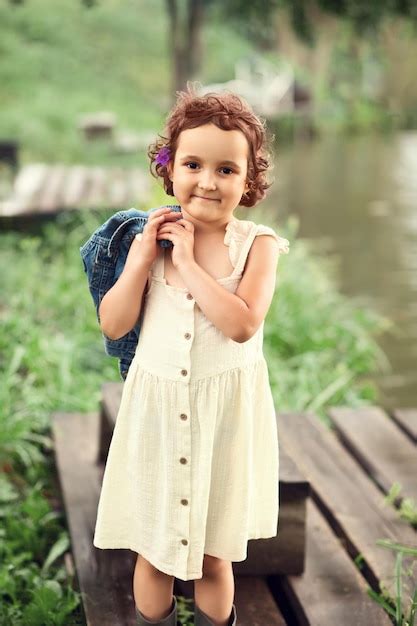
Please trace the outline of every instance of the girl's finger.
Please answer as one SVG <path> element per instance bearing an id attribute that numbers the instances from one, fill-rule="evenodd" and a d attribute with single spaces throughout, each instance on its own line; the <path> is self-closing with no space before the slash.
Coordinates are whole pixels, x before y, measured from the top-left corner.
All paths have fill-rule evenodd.
<path id="1" fill-rule="evenodd" d="M 153 220 L 149 220 L 145 225 L 143 229 L 143 233 L 152 233 L 160 222 L 159 218 L 154 218 Z"/>
<path id="2" fill-rule="evenodd" d="M 150 223 L 154 221 L 159 219 L 160 217 L 164 217 L 164 216 L 171 211 L 168 207 L 163 207 L 159 209 L 150 213 L 148 219 L 148 223 Z"/>
<path id="3" fill-rule="evenodd" d="M 149 214 L 149 218 L 148 219 L 164 214 L 170 211 L 171 210 L 167 207 L 161 207 L 161 208 L 156 210 Z"/>
<path id="4" fill-rule="evenodd" d="M 177 222 L 181 223 L 182 226 L 189 229 L 193 229 L 193 225 L 190 221 L 183 218 L 176 220 L 176 224 Z"/>
<path id="5" fill-rule="evenodd" d="M 143 233 L 151 233 L 153 237 L 155 232 L 158 231 L 159 226 L 164 222 L 165 217 L 164 213 L 163 215 L 157 216 L 149 220 L 148 221 L 145 225 L 143 229 Z"/>
<path id="6" fill-rule="evenodd" d="M 161 224 L 159 228 L 166 228 L 164 227 L 171 228 L 175 228 L 177 224 L 178 221 L 181 221 L 179 220 L 168 220 L 170 221 L 166 221 L 162 224 Z"/>

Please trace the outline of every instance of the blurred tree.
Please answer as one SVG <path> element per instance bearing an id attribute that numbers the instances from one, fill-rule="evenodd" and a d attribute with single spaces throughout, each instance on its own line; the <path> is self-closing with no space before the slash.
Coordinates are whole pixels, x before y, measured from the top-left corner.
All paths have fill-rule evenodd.
<path id="1" fill-rule="evenodd" d="M 172 93 L 183 88 L 186 84 L 186 81 L 195 78 L 202 64 L 202 31 L 206 8 L 213 0 L 187 0 L 185 11 L 185 15 L 181 15 L 181 6 L 183 3 L 176 0 L 166 0 L 169 17 L 170 27 L 170 33 L 169 33 L 172 55 L 173 71 L 172 75 L 173 79 L 172 89 Z"/>
<path id="2" fill-rule="evenodd" d="M 229 0 L 225 2 L 221 0 L 165 0 L 169 18 L 171 57 L 173 66 L 172 77 L 172 94 L 186 86 L 186 82 L 196 78 L 201 66 L 203 57 L 202 34 L 203 26 L 210 10 L 215 9 L 217 17 L 227 20 L 238 28 L 261 48 L 267 49 L 275 43 L 276 35 L 273 26 L 275 12 L 279 9 L 285 9 L 290 16 L 293 30 L 301 40 L 311 46 L 315 45 L 314 25 L 309 16 L 309 9 L 313 6 L 326 13 L 332 14 L 351 23 L 356 34 L 362 37 L 377 31 L 384 18 L 391 16 L 399 16 L 409 19 L 415 31 L 417 31 L 417 0 L 370 0 L 363 2 L 356 0 Z M 94 7 L 101 0 L 81 0 L 89 8 Z M 23 4 L 23 0 L 9 0 L 10 4 Z"/>
<path id="3" fill-rule="evenodd" d="M 289 13 L 293 30 L 301 40 L 311 46 L 315 45 L 314 25 L 309 16 L 309 8 L 313 3 L 322 11 L 351 22 L 356 34 L 363 37 L 376 32 L 385 17 L 400 16 L 409 19 L 416 30 L 417 24 L 417 0 L 374 0 L 367 2 L 358 2 L 358 0 L 295 0 L 229 0 L 225 3 L 218 0 L 166 0 L 170 24 L 170 34 L 173 68 L 173 78 L 172 93 L 185 88 L 187 80 L 194 80 L 199 72 L 203 58 L 202 39 L 202 29 L 210 11 L 215 10 L 216 16 L 229 21 L 262 49 L 272 48 L 276 42 L 273 16 L 278 9 L 285 9 Z M 181 8 L 184 14 L 181 19 Z"/>

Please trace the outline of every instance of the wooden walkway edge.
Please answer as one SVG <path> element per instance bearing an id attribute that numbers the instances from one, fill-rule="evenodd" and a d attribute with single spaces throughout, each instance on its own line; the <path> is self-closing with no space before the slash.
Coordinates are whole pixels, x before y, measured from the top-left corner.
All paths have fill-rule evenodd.
<path id="1" fill-rule="evenodd" d="M 82 165 L 32 163 L 23 167 L 15 177 L 11 196 L 0 201 L 0 219 L 5 218 L 52 214 L 60 211 L 91 208 L 115 209 L 139 205 L 148 200 L 150 192 L 150 182 L 148 173 L 139 168 L 103 167 L 89 167 Z"/>
<path id="2" fill-rule="evenodd" d="M 369 588 L 379 589 L 381 584 L 394 593 L 394 553 L 376 545 L 376 540 L 383 537 L 415 546 L 416 534 L 413 528 L 401 519 L 394 509 L 382 504 L 383 493 L 377 479 L 383 468 L 386 475 L 386 486 L 403 472 L 409 458 L 412 468 L 416 454 L 407 456 L 416 444 L 379 407 L 367 407 L 355 416 L 363 421 L 376 419 L 379 436 L 382 430 L 394 437 L 395 454 L 388 458 L 381 454 L 375 461 L 377 472 L 375 479 L 367 473 L 371 465 L 362 466 L 360 453 L 357 458 L 337 434 L 336 423 L 355 439 L 355 451 L 361 450 L 362 440 L 356 431 L 358 423 L 348 417 L 350 409 L 338 406 L 329 412 L 335 419 L 335 430 L 331 433 L 314 414 L 285 413 L 277 415 L 281 455 L 292 460 L 286 467 L 308 479 L 311 489 L 307 504 L 304 570 L 297 574 L 258 574 L 238 572 L 236 567 L 245 563 L 234 563 L 235 581 L 235 598 L 239 626 L 297 626 L 301 625 L 328 626 L 336 624 L 363 626 L 388 626 L 392 623 L 387 613 L 370 598 L 367 592 Z M 111 427 L 107 416 L 117 413 L 122 383 L 108 383 L 107 400 L 104 385 L 102 412 L 87 415 L 63 413 L 54 413 L 52 423 L 57 467 L 70 531 L 79 587 L 82 594 L 87 624 L 94 626 L 135 626 L 132 580 L 136 554 L 128 550 L 98 550 L 92 544 L 100 488 L 104 465 L 100 458 L 106 455 Z M 174 593 L 191 599 L 193 594 L 193 581 L 175 580 Z M 286 525 L 292 524 L 285 514 L 279 524 L 283 534 Z M 400 441 L 404 456 L 398 453 L 398 432 L 406 439 Z M 363 560 L 360 568 L 353 561 L 359 557 Z M 407 489 L 412 492 L 414 484 L 410 478 Z M 391 431 L 392 426 L 396 427 L 395 436 Z M 414 577 L 409 583 L 417 584 Z M 410 606 L 403 597 L 405 607 Z M 107 434 L 103 429 L 107 422 Z"/>

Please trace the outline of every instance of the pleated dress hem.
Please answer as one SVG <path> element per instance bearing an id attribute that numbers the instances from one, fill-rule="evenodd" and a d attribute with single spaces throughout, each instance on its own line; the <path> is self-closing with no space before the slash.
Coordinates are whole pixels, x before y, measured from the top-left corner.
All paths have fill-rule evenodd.
<path id="1" fill-rule="evenodd" d="M 124 542 L 119 542 L 116 547 L 113 540 L 109 546 L 107 542 L 94 540 L 94 546 L 100 549 L 128 549 L 142 556 L 161 572 L 184 581 L 202 578 L 202 571 L 194 573 L 189 573 L 189 577 L 183 578 L 179 575 L 175 573 L 175 568 L 169 565 L 164 564 L 152 555 L 139 547 L 134 545 L 128 541 Z"/>
<path id="2" fill-rule="evenodd" d="M 203 577 L 202 567 L 200 571 L 190 572 L 183 578 L 184 574 L 179 574 L 177 570 L 170 565 L 165 564 L 145 549 L 128 541 L 118 541 L 116 546 L 114 541 L 99 540 L 95 538 L 93 544 L 96 548 L 103 549 L 128 549 L 142 556 L 157 569 L 163 573 L 184 581 L 199 579 Z M 235 554 L 225 552 L 209 545 L 204 549 L 204 554 L 233 562 L 241 562 L 247 560 L 247 543 L 243 553 Z M 266 539 L 275 537 L 277 534 L 276 530 L 265 533 L 256 533 L 248 537 L 248 540 L 257 539 Z"/>

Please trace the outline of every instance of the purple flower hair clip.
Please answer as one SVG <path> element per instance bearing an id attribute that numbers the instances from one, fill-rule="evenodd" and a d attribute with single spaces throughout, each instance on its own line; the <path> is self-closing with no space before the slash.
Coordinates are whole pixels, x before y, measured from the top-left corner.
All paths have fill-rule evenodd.
<path id="1" fill-rule="evenodd" d="M 167 164 L 170 160 L 170 151 L 169 147 L 163 146 L 159 151 L 154 159 L 155 163 L 165 166 L 167 165 Z"/>

